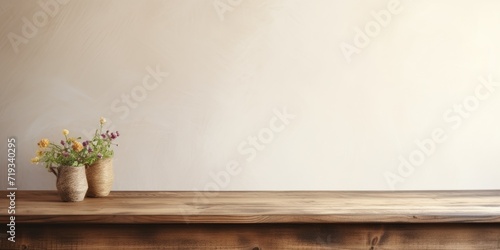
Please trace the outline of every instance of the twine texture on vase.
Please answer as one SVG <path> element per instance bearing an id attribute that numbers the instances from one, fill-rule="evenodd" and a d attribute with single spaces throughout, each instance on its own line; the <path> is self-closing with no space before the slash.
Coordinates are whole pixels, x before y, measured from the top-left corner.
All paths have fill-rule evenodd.
<path id="1" fill-rule="evenodd" d="M 88 189 L 88 185 L 85 172 L 85 168 L 83 167 L 62 166 L 57 168 L 57 178 L 56 185 L 58 192 L 60 196 L 62 201 L 73 202 L 82 201 L 85 197 L 86 193 Z"/>
<path id="2" fill-rule="evenodd" d="M 100 159 L 88 167 L 86 169 L 86 174 L 88 183 L 88 187 L 87 196 L 90 197 L 104 197 L 110 194 L 114 179 L 113 166 L 113 158 L 106 158 L 104 159 Z"/>

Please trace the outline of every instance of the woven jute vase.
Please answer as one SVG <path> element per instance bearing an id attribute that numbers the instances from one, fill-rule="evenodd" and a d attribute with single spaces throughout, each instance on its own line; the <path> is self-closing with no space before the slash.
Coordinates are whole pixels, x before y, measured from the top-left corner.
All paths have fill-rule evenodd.
<path id="1" fill-rule="evenodd" d="M 108 196 L 111 190 L 113 183 L 114 179 L 113 164 L 113 158 L 109 157 L 111 158 L 100 159 L 91 165 L 86 168 L 86 173 L 88 185 L 87 197 L 103 197 Z"/>
<path id="2" fill-rule="evenodd" d="M 59 194 L 62 201 L 69 202 L 76 202 L 84 200 L 88 187 L 85 171 L 85 167 L 61 166 L 57 168 L 57 177 L 56 186 Z"/>

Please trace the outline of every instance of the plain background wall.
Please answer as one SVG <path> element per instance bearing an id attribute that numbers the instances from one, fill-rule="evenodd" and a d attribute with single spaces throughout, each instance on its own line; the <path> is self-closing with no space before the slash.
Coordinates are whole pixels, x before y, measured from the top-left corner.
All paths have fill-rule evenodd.
<path id="1" fill-rule="evenodd" d="M 43 136 L 58 142 L 65 127 L 74 136 L 85 136 L 97 128 L 100 116 L 107 117 L 111 128 L 121 132 L 115 152 L 115 190 L 323 190 L 500 189 L 500 86 L 490 86 L 490 92 L 478 79 L 500 83 L 500 14 L 500 2 L 483 0 L 363 1 L 307 0 L 180 0 L 148 1 L 130 0 L 14 1 L 0 0 L 0 112 L 2 172 L 1 187 L 6 188 L 6 140 L 13 135 L 17 140 L 17 184 L 20 189 L 55 189 L 55 177 L 42 167 L 29 163 L 36 149 L 36 142 Z M 387 13 L 388 5 L 399 10 L 377 23 L 373 13 Z M 294 116 L 286 124 L 276 115 L 284 111 Z M 441 132 L 440 143 L 429 144 L 429 138 Z M 239 167 L 230 175 L 226 169 L 228 164 Z M 418 147 L 416 140 L 427 144 L 428 152 Z M 370 36 L 362 39 L 368 24 Z M 250 146 L 254 135 L 259 146 Z"/>

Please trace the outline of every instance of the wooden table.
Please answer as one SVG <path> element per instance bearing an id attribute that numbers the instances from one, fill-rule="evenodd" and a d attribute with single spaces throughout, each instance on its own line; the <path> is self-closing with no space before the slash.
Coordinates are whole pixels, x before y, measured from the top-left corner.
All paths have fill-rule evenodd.
<path id="1" fill-rule="evenodd" d="M 8 242 L 7 227 L 0 233 L 0 249 L 366 249 L 500 249 L 500 191 L 430 191 L 408 192 L 346 192 L 342 191 L 280 192 L 216 192 L 210 193 L 188 192 L 112 192 L 107 198 L 87 198 L 81 202 L 73 203 L 61 202 L 55 191 L 16 191 L 15 243 Z M 7 192 L 3 191 L 0 212 L 3 224 L 9 223 Z"/>

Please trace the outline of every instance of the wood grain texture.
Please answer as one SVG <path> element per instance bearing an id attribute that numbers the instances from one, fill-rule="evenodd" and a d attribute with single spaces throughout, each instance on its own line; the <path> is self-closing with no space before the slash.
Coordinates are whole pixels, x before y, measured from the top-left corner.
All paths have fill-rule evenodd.
<path id="1" fill-rule="evenodd" d="M 336 191 L 296 192 L 292 191 L 270 192 L 221 192 L 212 194 L 192 192 L 112 192 L 107 198 L 86 198 L 83 202 L 73 203 L 61 202 L 55 191 L 17 191 L 16 196 L 16 222 L 21 223 L 194 223 L 356 223 L 500 223 L 500 191 L 447 191 L 389 192 L 350 192 Z M 7 209 L 2 209 L 0 213 L 3 222 L 8 220 Z M 2 199 L 1 207 L 7 208 L 8 200 Z M 3 198 L 8 193 L 2 192 Z"/>
<path id="2" fill-rule="evenodd" d="M 406 192 L 340 192 L 336 191 L 314 192 L 227 192 L 213 193 L 208 199 L 206 193 L 184 192 L 112 192 L 107 198 L 89 198 L 77 203 L 61 202 L 55 191 L 18 191 L 16 195 L 16 243 L 8 242 L 6 232 L 0 232 L 0 249 L 253 249 L 362 249 L 366 250 L 409 249 L 496 249 L 500 249 L 500 203 L 498 191 Z M 2 221 L 7 222 L 6 210 L 1 210 Z M 7 199 L 1 199 L 1 206 L 7 207 Z"/>
<path id="3" fill-rule="evenodd" d="M 462 250 L 467 249 L 496 250 L 500 249 L 500 224 L 463 224 L 459 223 L 439 224 L 417 224 L 189 224 L 125 224 L 121 225 L 113 224 L 24 224 L 18 226 L 16 244 L 9 243 L 1 236 L 0 249 L 186 249 L 247 249 L 251 250 L 278 249 L 321 249 L 406 250 L 419 249 Z"/>

